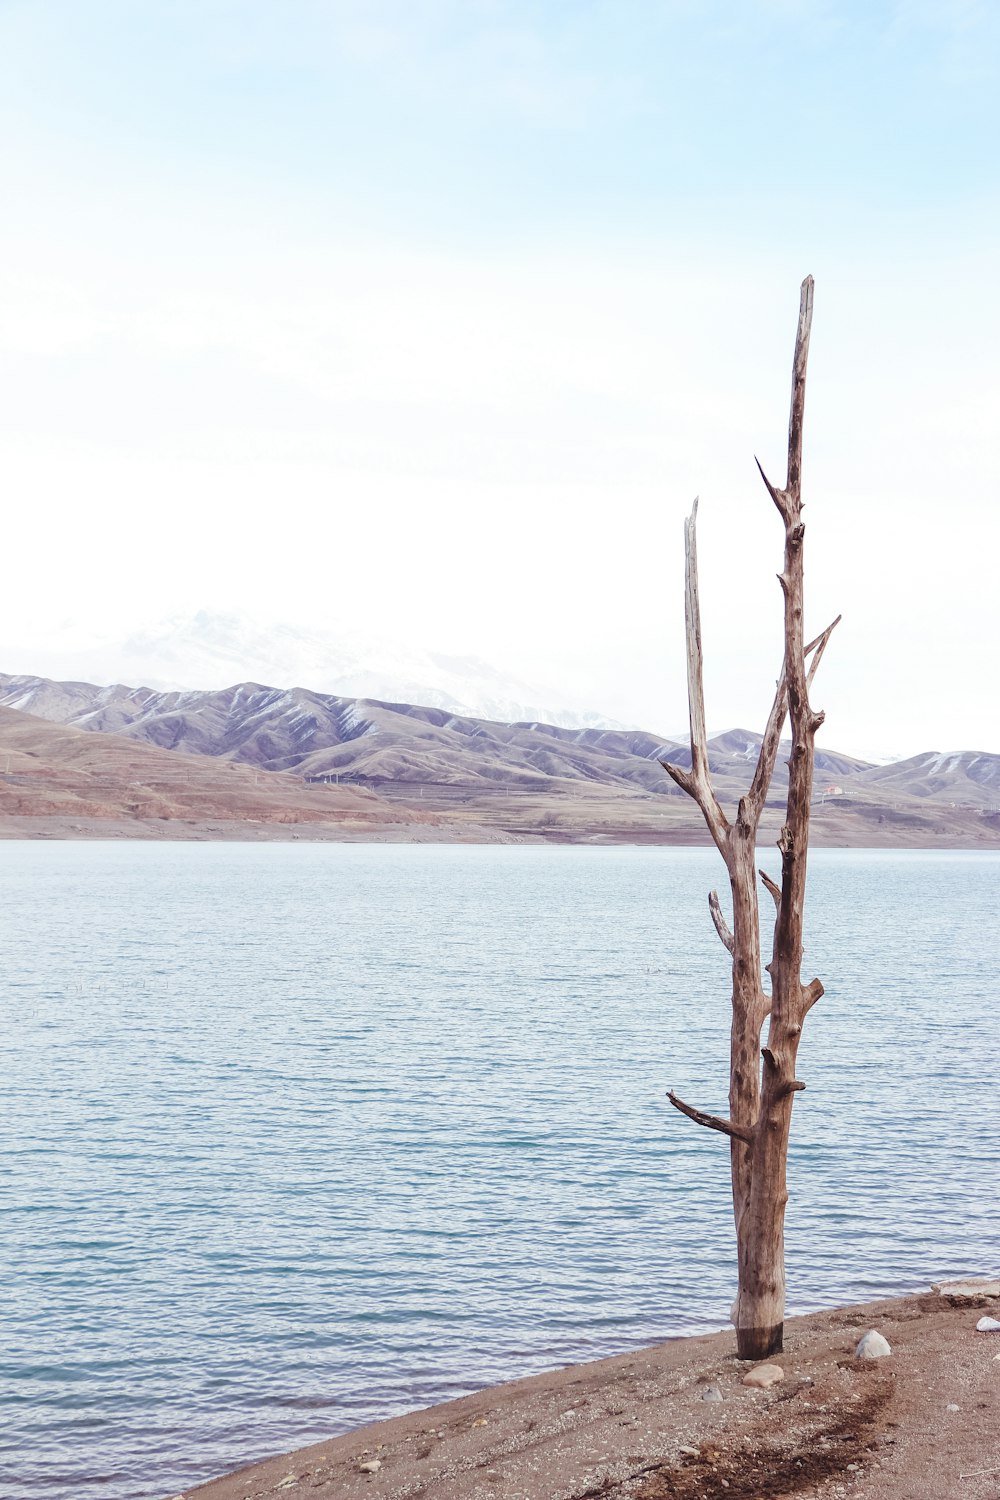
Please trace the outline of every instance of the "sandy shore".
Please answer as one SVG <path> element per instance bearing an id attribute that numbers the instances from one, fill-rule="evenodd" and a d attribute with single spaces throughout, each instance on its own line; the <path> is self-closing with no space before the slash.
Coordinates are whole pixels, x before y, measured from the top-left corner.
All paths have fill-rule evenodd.
<path id="1" fill-rule="evenodd" d="M 735 1360 L 733 1332 L 687 1339 L 494 1387 L 461 1399 L 369 1426 L 183 1492 L 200 1500 L 322 1500 L 598 1500 L 741 1500 L 849 1496 L 856 1500 L 996 1500 L 1000 1495 L 1000 1334 L 976 1332 L 979 1317 L 1000 1315 L 1000 1297 L 960 1299 L 928 1293 L 795 1318 L 786 1323 L 782 1381 L 765 1391 L 741 1383 L 750 1366 Z M 869 1362 L 853 1358 L 857 1341 L 871 1327 L 886 1335 L 892 1355 Z"/>

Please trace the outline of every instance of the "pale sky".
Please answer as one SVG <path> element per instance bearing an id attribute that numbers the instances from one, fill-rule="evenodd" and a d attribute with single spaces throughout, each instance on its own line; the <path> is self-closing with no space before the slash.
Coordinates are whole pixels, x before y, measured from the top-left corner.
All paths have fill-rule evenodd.
<path id="1" fill-rule="evenodd" d="M 992 3 L 635 0 L 0 0 L 0 440 L 5 508 L 0 670 L 23 670 L 64 631 L 126 635 L 160 617 L 207 607 L 321 626 L 339 621 L 491 662 L 570 692 L 608 714 L 669 734 L 684 724 L 682 520 L 698 492 L 709 722 L 716 728 L 763 725 L 780 657 L 780 523 L 752 465 L 755 452 L 781 482 L 799 281 L 817 278 L 804 471 L 808 625 L 844 614 L 814 691 L 828 745 L 866 755 L 966 748 L 1000 751 L 997 594 L 1000 353 L 997 275 L 1000 7 Z"/>

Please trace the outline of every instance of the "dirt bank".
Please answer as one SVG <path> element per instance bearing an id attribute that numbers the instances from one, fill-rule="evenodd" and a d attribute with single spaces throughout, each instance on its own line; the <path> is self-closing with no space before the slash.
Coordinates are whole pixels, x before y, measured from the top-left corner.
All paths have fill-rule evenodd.
<path id="1" fill-rule="evenodd" d="M 932 1293 L 789 1319 L 780 1364 L 785 1378 L 768 1390 L 750 1389 L 741 1382 L 751 1367 L 735 1360 L 733 1333 L 683 1340 L 499 1386 L 437 1407 L 366 1427 L 184 1492 L 201 1500 L 324 1500 L 600 1500 L 746 1500 L 846 1496 L 856 1500 L 998 1500 L 1000 1490 L 1000 1335 L 975 1331 L 979 1317 L 1000 1314 L 1000 1299 L 954 1302 Z M 892 1355 L 869 1362 L 854 1359 L 856 1343 L 870 1327 L 885 1334 Z"/>

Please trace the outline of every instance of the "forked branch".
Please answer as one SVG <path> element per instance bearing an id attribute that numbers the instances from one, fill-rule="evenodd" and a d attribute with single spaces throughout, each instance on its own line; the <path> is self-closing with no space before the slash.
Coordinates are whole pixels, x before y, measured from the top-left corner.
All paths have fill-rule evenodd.
<path id="1" fill-rule="evenodd" d="M 772 779 L 788 708 L 786 675 L 783 667 L 761 743 L 754 775 L 746 800 L 747 813 L 752 820 L 752 827 L 756 830 Z M 838 616 L 823 633 L 805 646 L 803 656 L 816 652 L 808 673 L 807 687 L 811 685 L 830 636 L 842 617 Z"/>

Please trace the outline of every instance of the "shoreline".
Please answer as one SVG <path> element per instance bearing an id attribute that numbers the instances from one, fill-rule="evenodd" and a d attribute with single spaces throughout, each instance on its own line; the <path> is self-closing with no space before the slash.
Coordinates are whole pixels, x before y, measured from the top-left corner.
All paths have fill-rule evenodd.
<path id="1" fill-rule="evenodd" d="M 310 843 L 519 847 L 714 848 L 705 829 L 677 827 L 661 831 L 634 827 L 506 829 L 478 823 L 461 826 L 436 825 L 324 823 L 211 819 L 96 818 L 0 815 L 0 842 L 217 843 Z M 863 841 L 827 835 L 820 829 L 810 840 L 810 849 L 872 849 L 903 852 L 938 851 L 994 852 L 1000 848 L 1000 834 L 958 835 L 942 832 L 932 839 L 902 838 L 897 830 L 866 827 Z M 757 847 L 765 851 L 774 847 L 767 830 Z"/>
<path id="2" fill-rule="evenodd" d="M 370 1424 L 175 1493 L 170 1500 L 360 1500 L 597 1500 L 747 1500 L 846 1496 L 867 1500 L 990 1500 L 1000 1494 L 1000 1335 L 975 1331 L 980 1316 L 1000 1314 L 999 1294 L 962 1296 L 935 1291 L 831 1309 L 786 1320 L 784 1352 L 769 1362 L 781 1367 L 784 1378 L 767 1390 L 746 1387 L 742 1378 L 754 1365 L 736 1360 L 734 1331 L 693 1336 L 501 1384 L 431 1407 Z M 854 1358 L 857 1342 L 872 1327 L 885 1334 L 892 1355 L 871 1361 Z"/>

